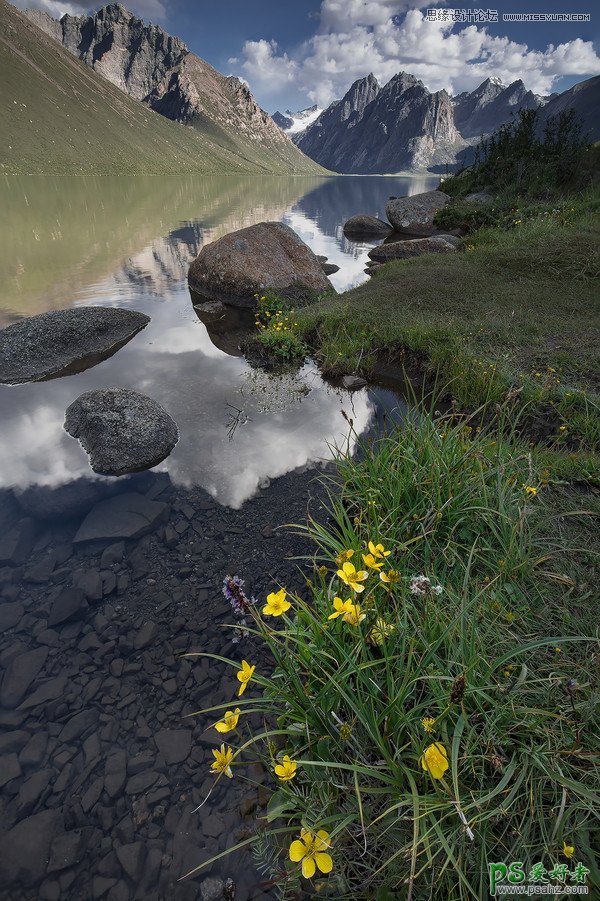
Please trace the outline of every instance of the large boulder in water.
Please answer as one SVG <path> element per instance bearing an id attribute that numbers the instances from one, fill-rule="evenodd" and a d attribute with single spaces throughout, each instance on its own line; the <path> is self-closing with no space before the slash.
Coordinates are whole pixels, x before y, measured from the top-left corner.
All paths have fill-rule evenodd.
<path id="1" fill-rule="evenodd" d="M 149 323 L 150 318 L 142 313 L 125 309 L 92 306 L 44 313 L 17 322 L 0 331 L 0 382 L 6 384 L 17 384 L 46 379 L 84 370 L 113 354 Z"/>
<path id="2" fill-rule="evenodd" d="M 64 427 L 69 434 L 78 439 L 89 455 L 91 468 L 101 475 L 117 475 L 140 471 L 156 465 L 168 456 L 179 439 L 178 427 L 167 412 L 154 400 L 138 392 L 129 389 L 113 388 L 90 391 L 79 396 L 67 409 Z"/>
<path id="3" fill-rule="evenodd" d="M 255 306 L 255 295 L 269 290 L 295 302 L 308 302 L 321 293 L 335 291 L 325 275 L 317 257 L 292 229 L 280 222 L 263 222 L 229 234 L 203 247 L 190 267 L 188 278 L 190 288 L 201 295 L 237 306 L 250 307 Z"/>
<path id="4" fill-rule="evenodd" d="M 435 232 L 434 217 L 435 213 L 445 205 L 450 199 L 449 195 L 437 190 L 433 190 L 408 197 L 392 198 L 386 203 L 386 214 L 390 223 L 396 232 L 405 234 L 429 236 Z"/>
<path id="5" fill-rule="evenodd" d="M 360 238 L 386 238 L 392 231 L 391 225 L 375 217 L 365 214 L 358 214 L 353 216 L 344 223 L 343 230 L 345 235 L 349 237 Z"/>

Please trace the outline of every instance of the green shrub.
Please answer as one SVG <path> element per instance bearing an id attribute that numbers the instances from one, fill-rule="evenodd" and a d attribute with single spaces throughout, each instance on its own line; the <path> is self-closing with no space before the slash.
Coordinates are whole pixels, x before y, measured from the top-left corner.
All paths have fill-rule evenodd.
<path id="1" fill-rule="evenodd" d="M 267 353 L 283 363 L 291 363 L 303 358 L 307 352 L 307 348 L 301 336 L 295 317 L 295 311 L 279 297 L 270 293 L 260 296 L 256 296 L 258 306 L 255 321 L 258 331 L 258 342 Z"/>
<path id="2" fill-rule="evenodd" d="M 559 191 L 578 189 L 588 186 L 592 175 L 588 163 L 596 159 L 583 134 L 580 122 L 572 109 L 549 119 L 542 129 L 538 109 L 523 110 L 513 119 L 477 145 L 473 162 L 469 168 L 444 182 L 443 189 L 453 195 L 462 195 L 478 189 L 490 190 L 494 192 L 510 190 L 520 194 L 553 196 Z"/>
<path id="3" fill-rule="evenodd" d="M 363 448 L 357 459 L 340 453 L 339 476 L 330 504 L 330 525 L 308 524 L 317 551 L 308 600 L 274 590 L 261 611 L 254 610 L 255 633 L 263 638 L 276 663 L 272 675 L 240 668 L 238 679 L 250 690 L 239 703 L 241 718 L 259 712 L 264 729 L 240 738 L 238 748 L 223 747 L 223 765 L 243 775 L 245 760 L 259 752 L 279 783 L 266 809 L 271 843 L 268 855 L 281 897 L 299 880 L 302 855 L 309 860 L 304 885 L 310 897 L 455 901 L 487 897 L 488 863 L 522 861 L 525 867 L 583 864 L 593 884 L 600 884 L 591 849 L 598 836 L 598 716 L 594 691 L 576 642 L 591 650 L 594 638 L 549 635 L 543 624 L 548 587 L 562 578 L 547 547 L 540 551 L 533 524 L 547 485 L 534 474 L 526 450 L 446 417 L 413 414 L 399 430 Z"/>

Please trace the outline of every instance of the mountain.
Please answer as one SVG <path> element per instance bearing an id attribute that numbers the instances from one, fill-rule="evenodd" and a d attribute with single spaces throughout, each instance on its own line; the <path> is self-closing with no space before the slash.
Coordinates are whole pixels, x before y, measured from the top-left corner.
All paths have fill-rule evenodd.
<path id="1" fill-rule="evenodd" d="M 295 136 L 301 133 L 319 117 L 323 110 L 315 104 L 315 105 L 296 112 L 291 112 L 289 109 L 282 113 L 278 111 L 273 114 L 272 119 L 288 136 Z"/>
<path id="2" fill-rule="evenodd" d="M 0 76 L 3 86 L 0 101 L 3 140 L 0 144 L 0 171 L 61 174 L 145 172 L 149 174 L 196 172 L 233 172 L 287 174 L 320 174 L 321 168 L 306 158 L 258 106 L 246 86 L 236 78 L 227 78 L 188 51 L 183 43 L 137 18 L 118 5 L 107 6 L 91 17 L 63 16 L 60 22 L 41 14 L 23 15 L 5 0 L 0 0 Z"/>
<path id="3" fill-rule="evenodd" d="M 417 170 L 453 162 L 456 154 L 466 143 L 455 127 L 452 100 L 444 90 L 431 94 L 417 78 L 402 71 L 394 77 L 382 88 L 372 74 L 355 82 L 341 101 L 337 101 L 324 111 L 296 142 L 303 152 L 327 167 L 339 172 L 365 173 L 394 172 L 413 169 Z"/>
<path id="4" fill-rule="evenodd" d="M 572 109 L 583 124 L 583 134 L 588 141 L 592 142 L 600 140 L 600 76 L 596 76 L 577 84 L 560 94 L 552 96 L 542 110 L 540 115 L 541 125 L 545 124 L 549 118 L 557 116 L 561 113 Z"/>
<path id="5" fill-rule="evenodd" d="M 482 135 L 490 133 L 500 125 L 509 121 L 512 114 L 521 109 L 534 109 L 540 106 L 540 99 L 526 89 L 522 81 L 518 80 L 505 87 L 498 78 L 488 78 L 472 92 L 460 94 L 453 99 L 455 124 L 463 138 L 478 138 Z"/>
<path id="6" fill-rule="evenodd" d="M 402 171 L 439 171 L 468 163 L 481 136 L 488 135 L 523 109 L 540 109 L 541 123 L 563 110 L 573 108 L 583 121 L 583 130 L 590 140 L 600 140 L 600 76 L 589 79 L 560 94 L 543 97 L 529 91 L 520 79 L 506 86 L 498 77 L 488 78 L 472 92 L 465 92 L 452 98 L 444 90 L 432 94 L 415 76 L 401 71 L 381 88 L 373 73 L 355 82 L 343 98 L 326 108 L 305 131 L 292 136 L 294 141 L 303 152 L 322 165 L 337 172 L 362 174 L 395 173 Z"/>

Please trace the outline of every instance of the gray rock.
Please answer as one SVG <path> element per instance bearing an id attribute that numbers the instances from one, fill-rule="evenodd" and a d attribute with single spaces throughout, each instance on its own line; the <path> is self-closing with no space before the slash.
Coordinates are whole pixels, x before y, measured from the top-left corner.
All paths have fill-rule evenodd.
<path id="1" fill-rule="evenodd" d="M 63 727 L 58 737 L 61 743 L 68 744 L 74 741 L 86 732 L 86 730 L 97 722 L 99 714 L 96 709 L 84 709 L 70 718 Z"/>
<path id="2" fill-rule="evenodd" d="M 405 234 L 430 236 L 436 230 L 433 220 L 434 214 L 450 200 L 450 196 L 440 191 L 435 190 L 407 197 L 391 199 L 386 203 L 386 214 L 390 223 L 395 231 Z"/>
<path id="3" fill-rule="evenodd" d="M 17 497 L 18 502 L 25 512 L 39 519 L 56 519 L 60 517 L 73 517 L 85 515 L 93 505 L 110 496 L 114 495 L 119 489 L 119 485 L 112 480 L 81 478 L 53 488 L 45 486 L 32 486 L 19 493 Z"/>
<path id="4" fill-rule="evenodd" d="M 432 253 L 452 253 L 456 252 L 455 246 L 444 239 L 436 237 L 398 241 L 378 246 L 369 252 L 369 258 L 382 263 L 397 259 L 404 259 Z"/>
<path id="5" fill-rule="evenodd" d="M 485 191 L 475 192 L 469 194 L 464 197 L 464 202 L 476 205 L 483 205 L 489 203 L 493 201 L 493 196 L 489 193 Z"/>
<path id="6" fill-rule="evenodd" d="M 23 605 L 17 602 L 11 603 L 0 603 L 0 633 L 12 628 L 17 625 L 24 613 L 24 609 Z"/>
<path id="7" fill-rule="evenodd" d="M 61 675 L 46 681 L 25 699 L 19 707 L 19 710 L 26 710 L 31 709 L 41 704 L 45 704 L 49 701 L 58 699 L 63 693 L 67 685 L 67 676 Z"/>
<path id="8" fill-rule="evenodd" d="M 341 381 L 342 387 L 348 390 L 357 390 L 363 388 L 367 385 L 367 381 L 363 377 L 355 375 L 344 375 Z"/>
<path id="9" fill-rule="evenodd" d="M 37 676 L 44 665 L 48 656 L 48 647 L 41 647 L 15 656 L 7 666 L 0 689 L 0 705 L 10 709 L 16 708 L 23 698 L 31 684 Z"/>
<path id="10" fill-rule="evenodd" d="M 37 884 L 45 874 L 49 858 L 51 844 L 56 835 L 63 831 L 62 814 L 53 810 L 45 810 L 19 822 L 3 836 L 2 843 L 3 852 L 0 858 L 0 879 L 5 887 L 20 884 L 26 887 L 31 887 Z"/>
<path id="11" fill-rule="evenodd" d="M 188 282 L 191 289 L 199 294 L 237 306 L 253 308 L 256 303 L 254 296 L 268 290 L 273 291 L 295 302 L 311 301 L 321 293 L 334 292 L 332 285 L 327 279 L 316 256 L 291 228 L 280 222 L 262 222 L 227 235 L 203 247 L 188 273 Z"/>
<path id="12" fill-rule="evenodd" d="M 455 248 L 459 248 L 461 246 L 462 242 L 461 238 L 455 235 L 448 233 L 437 233 L 430 237 L 433 239 L 440 239 L 452 244 Z"/>
<path id="13" fill-rule="evenodd" d="M 158 749 L 164 758 L 167 765 L 182 763 L 188 758 L 191 750 L 191 731 L 182 729 L 180 730 L 160 730 L 154 737 Z"/>
<path id="14" fill-rule="evenodd" d="M 25 518 L 19 522 L 0 538 L 0 565 L 11 565 L 16 566 L 26 561 L 32 550 L 39 532 L 39 526 L 33 519 Z"/>
<path id="15" fill-rule="evenodd" d="M 375 217 L 365 214 L 359 214 L 352 217 L 345 222 L 343 228 L 345 234 L 350 237 L 361 237 L 386 238 L 392 231 L 391 225 Z"/>
<path id="16" fill-rule="evenodd" d="M 150 321 L 149 317 L 139 312 L 118 308 L 83 307 L 72 309 L 46 312 L 17 322 L 0 331 L 0 383 L 17 384 L 49 378 L 84 370 L 108 357 L 126 343 Z"/>
<path id="17" fill-rule="evenodd" d="M 146 846 L 141 842 L 133 842 L 115 848 L 117 857 L 124 871 L 135 883 L 141 875 L 146 856 Z"/>
<path id="18" fill-rule="evenodd" d="M 12 752 L 4 755 L 0 757 L 0 788 L 12 780 L 19 777 L 21 774 L 21 769 L 18 758 L 16 753 Z"/>
<path id="19" fill-rule="evenodd" d="M 110 798 L 114 799 L 118 797 L 122 794 L 125 784 L 127 772 L 127 759 L 125 750 L 118 750 L 107 758 L 105 766 L 105 781 L 104 786 L 106 791 Z"/>
<path id="20" fill-rule="evenodd" d="M 321 265 L 322 271 L 328 276 L 337 272 L 340 270 L 340 267 L 335 264 L 329 263 L 324 261 Z"/>
<path id="21" fill-rule="evenodd" d="M 211 877 L 204 879 L 200 886 L 200 893 L 202 901 L 222 901 L 224 885 L 223 880 L 216 877 Z"/>
<path id="22" fill-rule="evenodd" d="M 30 741 L 30 734 L 23 730 L 15 730 L 15 731 L 0 733 L 0 754 L 15 752 L 19 753 L 24 746 Z"/>
<path id="23" fill-rule="evenodd" d="M 19 762 L 23 768 L 36 767 L 42 763 L 45 755 L 48 742 L 48 736 L 46 732 L 38 732 L 31 737 L 27 743 L 19 753 Z"/>
<path id="24" fill-rule="evenodd" d="M 53 873 L 71 867 L 79 861 L 84 845 L 83 833 L 79 830 L 75 830 L 58 836 L 53 840 L 50 851 L 50 859 L 48 864 L 47 873 Z"/>
<path id="25" fill-rule="evenodd" d="M 55 776 L 55 771 L 49 767 L 35 772 L 29 779 L 22 783 L 16 801 L 16 809 L 18 817 L 21 818 L 31 815 L 43 799 L 46 790 L 53 776 Z"/>
<path id="26" fill-rule="evenodd" d="M 144 648 L 155 641 L 159 633 L 159 628 L 157 624 L 153 622 L 146 622 L 135 636 L 133 644 L 135 650 L 138 651 Z"/>
<path id="27" fill-rule="evenodd" d="M 179 433 L 175 423 L 164 409 L 154 400 L 136 391 L 120 388 L 91 391 L 80 396 L 67 408 L 64 426 L 68 433 L 79 440 L 90 457 L 90 465 L 95 472 L 105 475 L 121 475 L 146 469 L 156 465 L 168 456 L 179 439 Z"/>
<path id="28" fill-rule="evenodd" d="M 82 617 L 88 608 L 84 593 L 81 589 L 72 587 L 64 589 L 53 602 L 48 620 L 48 626 L 51 627 Z"/>
<path id="29" fill-rule="evenodd" d="M 130 491 L 101 502 L 92 509 L 81 525 L 74 538 L 75 544 L 90 541 L 114 541 L 120 539 L 137 539 L 151 531 L 168 518 L 170 507 L 163 502 L 153 501 L 142 495 Z"/>

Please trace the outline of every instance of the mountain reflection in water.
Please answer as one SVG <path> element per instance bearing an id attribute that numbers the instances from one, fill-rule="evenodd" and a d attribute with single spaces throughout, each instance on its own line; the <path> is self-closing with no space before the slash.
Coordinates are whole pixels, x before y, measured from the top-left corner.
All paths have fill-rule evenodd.
<path id="1" fill-rule="evenodd" d="M 259 221 L 277 219 L 288 223 L 317 252 L 341 267 L 331 280 L 339 292 L 364 280 L 365 255 L 374 243 L 352 243 L 343 236 L 343 222 L 359 211 L 383 217 L 386 198 L 433 188 L 436 180 L 366 177 L 324 178 L 228 178 L 13 179 L 0 185 L 0 201 L 8 214 L 3 217 L 0 274 L 7 289 L 0 301 L 0 325 L 49 309 L 91 304 L 128 306 L 152 317 L 148 327 L 115 355 L 84 372 L 49 382 L 0 387 L 0 487 L 22 489 L 32 485 L 58 486 L 83 476 L 95 479 L 82 448 L 62 429 L 66 407 L 82 392 L 103 387 L 131 387 L 159 401 L 177 422 L 182 437 L 171 456 L 155 469 L 167 472 L 176 484 L 205 487 L 220 503 L 236 508 L 275 477 L 331 458 L 333 446 L 347 447 L 349 428 L 341 410 L 352 416 L 355 428 L 349 446 L 370 426 L 377 405 L 374 393 L 364 389 L 351 395 L 326 384 L 310 361 L 297 374 L 269 374 L 249 366 L 238 347 L 248 325 L 241 314 L 214 305 L 194 310 L 186 282 L 188 267 L 203 245 L 228 232 Z M 238 426 L 230 433 L 232 411 L 239 411 Z"/>

